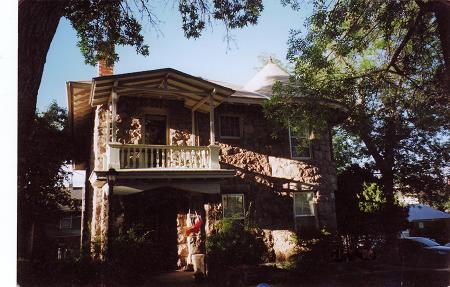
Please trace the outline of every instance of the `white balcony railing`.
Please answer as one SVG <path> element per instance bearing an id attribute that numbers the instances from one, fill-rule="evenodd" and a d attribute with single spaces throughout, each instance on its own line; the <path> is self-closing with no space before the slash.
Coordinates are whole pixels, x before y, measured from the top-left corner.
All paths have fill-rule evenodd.
<path id="1" fill-rule="evenodd" d="M 176 169 L 180 168 L 191 169 L 220 169 L 219 160 L 219 146 L 179 146 L 157 145 L 112 144 L 110 142 L 107 147 L 105 171 L 111 168 L 118 170 L 129 169 Z"/>

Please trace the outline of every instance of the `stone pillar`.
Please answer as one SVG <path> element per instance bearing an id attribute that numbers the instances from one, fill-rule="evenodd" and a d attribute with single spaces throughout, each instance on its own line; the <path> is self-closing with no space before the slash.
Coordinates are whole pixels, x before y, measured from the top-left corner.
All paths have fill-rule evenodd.
<path id="1" fill-rule="evenodd" d="M 177 214 L 177 236 L 178 254 L 178 258 L 177 267 L 181 269 L 182 268 L 186 268 L 187 266 L 188 249 L 187 244 L 187 238 L 185 232 L 185 231 L 187 227 L 187 215 L 185 214 L 181 213 Z"/>
<path id="2" fill-rule="evenodd" d="M 93 197 L 93 210 L 91 226 L 91 255 L 94 260 L 105 260 L 108 246 L 108 242 L 110 203 L 110 192 L 108 184 L 101 186 L 103 187 L 94 186 Z"/>
<path id="3" fill-rule="evenodd" d="M 93 208 L 91 226 L 91 254 L 94 259 L 100 259 L 101 249 L 101 227 L 102 205 L 102 188 L 93 186 L 93 199 L 92 206 Z"/>

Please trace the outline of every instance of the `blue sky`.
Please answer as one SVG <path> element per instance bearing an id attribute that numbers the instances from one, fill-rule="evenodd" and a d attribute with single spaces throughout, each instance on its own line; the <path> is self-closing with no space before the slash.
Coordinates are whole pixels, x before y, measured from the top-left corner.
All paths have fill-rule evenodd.
<path id="1" fill-rule="evenodd" d="M 227 50 L 227 43 L 224 39 L 225 30 L 220 22 L 207 29 L 199 39 L 186 39 L 181 28 L 181 18 L 177 10 L 171 5 L 155 5 L 155 13 L 160 21 L 158 25 L 159 33 L 149 25 L 144 25 L 144 35 L 146 43 L 150 45 L 150 55 L 146 57 L 137 54 L 132 47 L 117 47 L 120 60 L 115 66 L 115 73 L 123 73 L 169 67 L 177 69 L 196 76 L 243 85 L 256 73 L 255 67 L 262 66 L 257 57 L 263 53 L 274 54 L 278 58 L 284 60 L 286 55 L 289 30 L 302 28 L 307 12 L 297 12 L 288 7 L 283 7 L 278 0 L 264 1 L 264 9 L 257 25 L 238 30 L 233 30 L 232 34 L 235 39 Z M 97 68 L 86 65 L 79 49 L 76 45 L 77 41 L 76 33 L 66 19 L 62 19 L 60 23 L 48 53 L 38 97 L 37 106 L 38 110 L 42 111 L 54 100 L 63 107 L 67 107 L 65 82 L 75 80 L 88 80 L 97 75 Z"/>

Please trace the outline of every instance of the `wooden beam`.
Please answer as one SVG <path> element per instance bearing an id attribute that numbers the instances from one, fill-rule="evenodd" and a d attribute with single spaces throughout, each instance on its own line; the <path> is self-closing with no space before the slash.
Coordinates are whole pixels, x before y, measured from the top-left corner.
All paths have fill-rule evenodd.
<path id="1" fill-rule="evenodd" d="M 116 141 L 116 122 L 117 110 L 117 106 L 118 98 L 116 88 L 114 88 L 111 90 L 112 112 L 112 142 L 115 143 Z M 117 87 L 117 81 L 115 81 L 114 86 Z"/>
<path id="2" fill-rule="evenodd" d="M 192 146 L 194 146 L 196 145 L 196 141 L 195 126 L 195 110 L 192 110 L 191 113 L 191 129 L 192 127 L 191 134 L 191 142 Z"/>
<path id="3" fill-rule="evenodd" d="M 210 113 L 210 145 L 214 145 L 215 143 L 215 131 L 214 114 L 214 102 L 213 98 L 215 94 L 216 90 L 214 88 L 209 97 Z"/>
<path id="4" fill-rule="evenodd" d="M 209 99 L 209 97 L 205 97 L 197 103 L 192 107 L 192 111 L 194 112 L 196 110 L 202 105 Z"/>
<path id="5" fill-rule="evenodd" d="M 173 93 L 177 93 L 181 95 L 194 95 L 205 96 L 209 96 L 209 93 L 203 92 L 190 91 L 188 90 L 176 88 L 177 89 L 167 89 L 156 87 L 137 86 L 133 86 L 129 85 L 131 86 L 122 86 L 117 88 L 118 91 L 128 90 L 132 90 L 150 92 L 162 92 L 166 93 L 168 92 Z"/>
<path id="6" fill-rule="evenodd" d="M 157 87 L 167 89 L 167 81 L 169 77 L 169 73 L 167 73 L 164 78 L 161 82 L 159 86 Z"/>

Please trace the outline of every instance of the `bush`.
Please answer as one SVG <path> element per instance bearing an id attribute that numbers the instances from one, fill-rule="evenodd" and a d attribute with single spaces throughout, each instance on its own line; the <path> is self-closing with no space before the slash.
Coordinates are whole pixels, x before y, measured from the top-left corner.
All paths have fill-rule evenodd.
<path id="1" fill-rule="evenodd" d="M 297 243 L 301 252 L 294 256 L 292 262 L 293 263 L 291 267 L 298 271 L 303 273 L 306 272 L 323 270 L 326 265 L 332 262 L 336 259 L 336 252 L 339 247 L 339 238 L 323 230 L 318 234 L 316 234 L 315 238 L 303 238 L 297 237 Z"/>
<path id="2" fill-rule="evenodd" d="M 241 222 L 237 220 L 221 220 L 218 223 L 214 231 L 206 240 L 206 249 L 208 256 L 208 262 L 210 271 L 216 268 L 243 265 L 254 265 L 260 263 L 263 256 L 267 251 L 262 238 L 258 238 L 256 234 L 251 228 L 247 227 Z"/>
<path id="3" fill-rule="evenodd" d="M 111 246 L 110 260 L 108 264 L 108 278 L 114 278 L 114 281 L 119 282 L 123 282 L 129 284 L 140 283 L 144 280 L 146 275 L 159 271 L 164 267 L 161 263 L 164 259 L 164 252 L 158 244 L 156 240 L 154 231 L 145 230 L 142 224 L 136 224 L 131 227 L 124 233 L 113 239 Z"/>
<path id="4" fill-rule="evenodd" d="M 21 286 L 52 285 L 82 285 L 90 283 L 93 284 L 101 282 L 101 276 L 103 269 L 103 263 L 93 261 L 89 257 L 65 260 L 37 261 L 30 263 L 29 269 L 25 274 L 21 274 L 22 266 L 18 265 L 18 282 Z"/>

